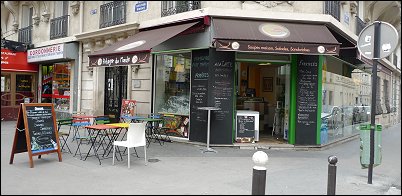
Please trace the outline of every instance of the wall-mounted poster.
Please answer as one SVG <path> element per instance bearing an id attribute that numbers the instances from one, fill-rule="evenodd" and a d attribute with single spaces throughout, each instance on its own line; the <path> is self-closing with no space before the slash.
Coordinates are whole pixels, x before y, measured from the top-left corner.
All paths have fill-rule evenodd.
<path id="1" fill-rule="evenodd" d="M 167 55 L 165 55 L 163 56 L 164 62 L 165 67 L 169 67 L 169 68 L 173 66 L 173 56 Z"/>
<path id="2" fill-rule="evenodd" d="M 134 116 L 136 111 L 135 112 L 136 108 L 136 101 L 134 100 L 129 100 L 123 99 L 122 102 L 121 111 L 121 115 L 119 116 Z"/>

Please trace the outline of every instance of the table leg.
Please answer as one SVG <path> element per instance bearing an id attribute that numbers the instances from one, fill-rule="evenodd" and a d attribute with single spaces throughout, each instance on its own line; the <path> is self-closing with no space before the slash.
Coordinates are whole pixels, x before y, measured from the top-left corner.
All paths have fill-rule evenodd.
<path id="1" fill-rule="evenodd" d="M 101 162 L 98 153 L 97 155 L 97 150 L 95 144 L 100 132 L 100 130 L 98 130 L 96 135 L 95 136 L 95 137 L 91 143 L 92 143 L 84 160 L 85 161 L 89 155 L 89 154 L 91 150 L 92 147 L 94 152 L 94 153 L 97 158 L 98 158 L 100 164 L 101 166 Z M 91 140 L 91 136 L 89 136 L 89 140 Z"/>
<path id="2" fill-rule="evenodd" d="M 109 149 L 109 145 L 111 147 L 106 156 L 106 157 L 109 156 L 110 153 L 113 147 L 113 142 L 116 141 L 117 141 L 118 137 L 123 129 L 124 128 L 119 128 L 121 129 L 115 129 L 115 130 L 112 135 L 112 138 L 111 143 L 110 141 L 106 148 L 106 150 L 103 156 L 104 157 L 106 153 L 107 149 Z M 126 128 L 126 131 L 121 140 L 122 140 L 128 131 Z M 120 154 L 120 151 L 119 152 Z"/>
<path id="3" fill-rule="evenodd" d="M 209 147 L 210 139 L 210 111 L 212 110 L 208 110 L 208 120 L 207 135 L 207 149 L 203 151 L 203 153 L 208 152 L 213 152 L 215 153 L 218 152 L 213 149 Z"/>

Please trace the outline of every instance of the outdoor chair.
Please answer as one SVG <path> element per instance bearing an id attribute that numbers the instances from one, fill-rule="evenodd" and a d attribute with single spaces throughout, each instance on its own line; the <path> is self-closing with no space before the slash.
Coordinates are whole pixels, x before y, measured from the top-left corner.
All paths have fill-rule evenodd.
<path id="1" fill-rule="evenodd" d="M 98 116 L 93 120 L 95 120 L 95 124 L 106 124 L 110 123 L 110 117 L 108 116 Z"/>
<path id="2" fill-rule="evenodd" d="M 171 138 L 170 140 L 170 135 L 182 137 L 183 135 L 184 134 L 177 131 L 178 130 L 181 128 L 181 118 L 178 116 L 177 116 L 170 114 L 164 114 L 162 118 L 163 118 L 163 120 L 159 125 L 158 129 L 158 133 L 163 141 L 166 142 L 172 142 Z"/>
<path id="3" fill-rule="evenodd" d="M 72 153 L 67 143 L 68 137 L 70 136 L 72 125 L 72 118 L 68 118 L 64 119 L 61 119 L 57 120 L 58 129 L 58 133 L 60 140 L 61 150 L 62 152 L 65 146 L 66 146 L 68 150 L 69 153 Z M 61 126 L 64 125 L 70 126 L 68 132 L 61 130 Z"/>
<path id="4" fill-rule="evenodd" d="M 130 123 L 127 134 L 127 140 L 125 141 L 114 141 L 113 144 L 113 158 L 112 165 L 114 165 L 115 154 L 116 146 L 122 146 L 127 148 L 128 166 L 129 169 L 130 167 L 130 148 L 141 147 L 139 146 L 144 146 L 144 151 L 145 165 L 147 165 L 146 150 L 146 139 L 145 137 L 146 123 Z"/>
<path id="5" fill-rule="evenodd" d="M 106 138 L 110 141 L 111 141 L 113 137 L 114 139 L 113 135 L 113 131 L 111 130 L 107 130 L 104 132 L 99 133 L 99 135 L 104 136 L 100 138 L 103 138 L 100 142 L 102 146 L 103 149 L 106 150 L 109 146 L 109 144 L 106 148 L 103 146 Z M 110 119 L 111 118 L 107 115 L 103 116 L 99 116 L 94 119 L 95 124 L 99 125 L 100 124 L 107 124 L 111 123 Z"/>
<path id="6" fill-rule="evenodd" d="M 86 129 L 82 127 L 86 126 L 90 126 L 91 125 L 90 120 L 89 118 L 84 118 L 82 119 L 73 119 L 72 121 L 72 125 L 74 134 L 73 139 L 77 141 L 77 148 L 75 152 L 74 156 L 76 156 L 78 151 L 80 154 L 80 159 L 82 159 L 82 155 L 81 152 L 80 147 L 83 141 L 87 141 L 90 142 L 90 139 L 94 137 L 90 133 L 86 134 L 85 133 Z M 81 136 L 80 131 L 81 130 L 85 131 L 82 134 Z"/>
<path id="7" fill-rule="evenodd" d="M 78 118 L 74 119 L 73 117 L 72 123 L 73 131 L 74 135 L 73 140 L 76 139 L 78 133 L 78 137 L 79 137 L 79 133 L 78 131 L 80 127 L 88 126 L 91 125 L 90 120 L 89 118 Z"/>

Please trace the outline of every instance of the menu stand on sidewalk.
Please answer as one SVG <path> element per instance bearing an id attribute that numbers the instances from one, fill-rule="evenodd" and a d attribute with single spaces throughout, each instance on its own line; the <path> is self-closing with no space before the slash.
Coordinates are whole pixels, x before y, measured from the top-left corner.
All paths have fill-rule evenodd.
<path id="1" fill-rule="evenodd" d="M 210 137 L 210 114 L 211 110 L 220 110 L 220 108 L 212 107 L 198 107 L 199 110 L 207 110 L 208 112 L 208 117 L 207 134 L 207 149 L 202 152 L 204 153 L 209 152 L 213 152 L 217 153 L 217 151 L 209 147 Z"/>

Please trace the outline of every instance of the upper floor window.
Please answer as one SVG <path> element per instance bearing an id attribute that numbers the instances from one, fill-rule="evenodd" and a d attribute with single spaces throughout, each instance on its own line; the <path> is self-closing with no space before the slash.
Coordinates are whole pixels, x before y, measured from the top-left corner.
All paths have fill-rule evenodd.
<path id="1" fill-rule="evenodd" d="M 391 111 L 390 103 L 389 94 L 389 81 L 385 79 L 383 81 L 384 92 L 383 97 L 385 105 L 386 110 L 385 113 L 390 113 Z"/>
<path id="2" fill-rule="evenodd" d="M 200 9 L 201 7 L 201 1 L 162 1 L 162 10 L 161 15 L 162 17 L 171 15 L 175 14 L 189 11 L 194 10 Z"/>
<path id="3" fill-rule="evenodd" d="M 68 33 L 68 7 L 69 1 L 54 1 L 54 18 L 50 20 L 50 39 L 55 39 L 59 38 L 66 37 Z"/>
<path id="4" fill-rule="evenodd" d="M 338 20 L 339 22 L 340 20 L 340 1 L 325 1 L 324 4 L 324 14 L 328 14 L 332 16 Z"/>
<path id="5" fill-rule="evenodd" d="M 356 16 L 356 35 L 359 35 L 362 30 L 363 30 L 366 25 L 366 23 L 358 16 Z"/>
<path id="6" fill-rule="evenodd" d="M 18 34 L 19 34 L 18 39 L 19 42 L 31 44 L 32 40 L 32 24 L 33 8 L 26 5 L 23 5 L 22 8 L 22 12 L 21 29 L 19 29 Z"/>
<path id="7" fill-rule="evenodd" d="M 398 58 L 395 52 L 391 55 L 393 56 L 392 60 L 393 58 L 393 65 L 397 67 L 397 60 Z"/>
<path id="8" fill-rule="evenodd" d="M 32 25 L 33 8 L 34 7 L 30 7 L 26 5 L 23 5 L 22 8 L 22 17 L 21 26 L 22 28 L 27 27 L 31 25 Z"/>
<path id="9" fill-rule="evenodd" d="M 362 19 L 363 19 L 364 15 L 364 3 L 366 2 L 362 1 L 358 1 L 358 10 L 357 8 L 358 13 L 357 16 Z"/>
<path id="10" fill-rule="evenodd" d="M 360 33 L 366 25 L 366 24 L 363 19 L 364 15 L 364 2 L 362 1 L 358 1 L 357 6 L 357 13 L 355 17 L 356 19 L 356 32 L 355 30 L 356 35 L 359 35 Z"/>
<path id="11" fill-rule="evenodd" d="M 105 1 L 103 5 L 100 6 L 100 24 L 99 28 L 103 28 L 116 25 L 123 24 L 126 22 L 126 1 Z"/>
<path id="12" fill-rule="evenodd" d="M 57 18 L 63 16 L 68 15 L 68 5 L 69 1 L 54 1 L 55 4 L 53 5 L 55 6 L 54 9 L 54 18 Z"/>

